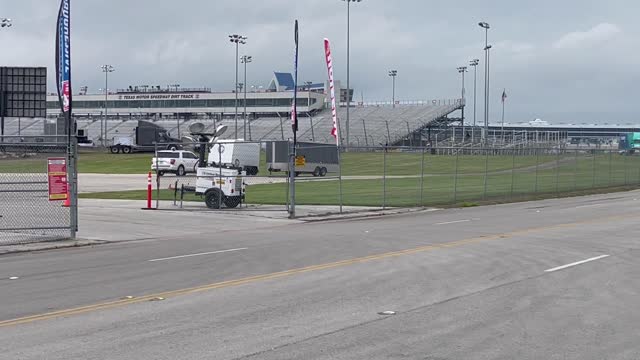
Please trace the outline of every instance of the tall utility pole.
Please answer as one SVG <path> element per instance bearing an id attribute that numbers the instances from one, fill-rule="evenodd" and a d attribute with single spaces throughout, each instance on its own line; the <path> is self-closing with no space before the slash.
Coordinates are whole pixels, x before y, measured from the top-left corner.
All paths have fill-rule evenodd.
<path id="1" fill-rule="evenodd" d="M 473 126 L 475 130 L 476 124 L 476 120 L 477 110 L 476 112 L 477 104 L 477 67 L 479 64 L 480 59 L 475 59 L 470 62 L 470 67 L 471 65 L 474 69 L 474 109 Z"/>
<path id="2" fill-rule="evenodd" d="M 490 72 L 489 63 L 489 51 L 491 48 L 488 43 L 488 31 L 491 25 L 486 22 L 480 22 L 478 25 L 485 30 L 485 86 L 485 96 L 484 103 L 485 101 L 484 125 L 484 132 L 483 139 L 486 142 L 488 134 L 489 108 L 489 92 L 490 94 L 489 81 Z"/>
<path id="3" fill-rule="evenodd" d="M 105 74 L 105 86 L 104 91 L 105 95 L 104 106 L 104 113 L 103 122 L 101 125 L 101 133 L 102 145 L 103 147 L 108 145 L 107 141 L 108 131 L 107 119 L 108 119 L 107 115 L 108 111 L 108 77 L 109 73 L 115 72 L 115 68 L 111 65 L 106 64 L 100 67 Z"/>
<path id="4" fill-rule="evenodd" d="M 457 67 L 458 72 L 462 75 L 462 89 L 461 93 L 462 109 L 461 108 L 462 114 L 462 129 L 463 143 L 465 140 L 465 117 L 464 110 L 466 105 L 465 100 L 466 93 L 465 88 L 465 74 L 467 71 L 467 66 Z M 454 133 L 454 137 L 455 139 L 455 135 Z"/>
<path id="5" fill-rule="evenodd" d="M 350 106 L 351 100 L 350 93 L 351 95 L 350 82 L 350 3 L 353 2 L 359 3 L 363 0 L 341 0 L 347 2 L 347 100 L 346 123 L 346 145 L 349 146 L 350 144 Z"/>
<path id="6" fill-rule="evenodd" d="M 392 77 L 392 107 L 395 108 L 396 101 L 395 100 L 395 83 L 398 72 L 397 70 L 390 70 L 389 72 L 389 76 Z"/>
<path id="7" fill-rule="evenodd" d="M 245 55 L 241 57 L 241 61 L 244 65 L 244 87 L 243 85 L 244 91 L 244 116 L 243 120 L 244 126 L 244 135 L 243 139 L 246 140 L 247 138 L 247 125 L 248 121 L 247 116 L 247 86 L 248 88 L 247 81 L 247 64 L 252 62 L 252 56 L 249 56 Z"/>
<path id="8" fill-rule="evenodd" d="M 238 83 L 238 72 L 239 44 L 246 44 L 247 37 L 238 34 L 234 34 L 229 36 L 230 42 L 235 43 L 236 47 L 235 66 L 235 84 L 234 88 L 235 98 L 235 113 L 234 117 L 235 123 L 235 133 L 234 135 L 237 140 L 238 134 L 238 101 L 239 103 L 238 92 L 239 88 Z"/>

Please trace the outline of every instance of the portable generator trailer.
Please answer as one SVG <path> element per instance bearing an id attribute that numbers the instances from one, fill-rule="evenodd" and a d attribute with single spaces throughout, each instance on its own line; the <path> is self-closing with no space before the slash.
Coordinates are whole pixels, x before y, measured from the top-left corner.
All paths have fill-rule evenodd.
<path id="1" fill-rule="evenodd" d="M 183 192 L 191 192 L 204 197 L 206 206 L 211 209 L 220 209 L 223 205 L 229 208 L 234 208 L 241 204 L 245 196 L 245 189 L 243 180 L 243 176 L 246 176 L 246 172 L 236 168 L 228 168 L 220 165 L 212 166 L 208 166 L 206 160 L 207 153 L 216 143 L 221 135 L 227 130 L 227 126 L 220 126 L 212 133 L 204 133 L 205 126 L 200 123 L 195 123 L 188 128 L 193 136 L 191 142 L 200 144 L 199 149 L 199 167 L 197 171 L 196 187 L 183 187 Z"/>
<path id="2" fill-rule="evenodd" d="M 295 175 L 306 174 L 310 174 L 316 177 L 323 177 L 330 173 L 338 172 L 339 168 L 339 159 L 338 148 L 334 145 L 306 142 L 299 142 L 297 150 L 297 155 L 304 165 L 296 165 L 295 170 Z M 289 172 L 289 167 L 291 144 L 287 141 L 272 141 L 266 143 L 266 161 L 269 172 Z"/>

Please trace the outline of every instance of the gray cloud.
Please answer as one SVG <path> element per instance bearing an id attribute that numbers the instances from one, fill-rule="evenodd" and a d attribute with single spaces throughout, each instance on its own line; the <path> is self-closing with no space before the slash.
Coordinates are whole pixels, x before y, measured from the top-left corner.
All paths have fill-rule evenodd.
<path id="1" fill-rule="evenodd" d="M 483 34 L 476 24 L 482 19 L 491 22 L 490 40 L 494 46 L 492 57 L 492 109 L 498 110 L 503 87 L 509 92 L 508 107 L 510 121 L 524 121 L 537 116 L 556 121 L 633 121 L 633 91 L 640 77 L 635 65 L 640 57 L 634 41 L 640 33 L 634 17 L 640 6 L 636 1 L 611 0 L 605 3 L 594 0 L 539 1 L 525 3 L 502 0 L 442 2 L 365 0 L 352 6 L 352 81 L 357 93 L 363 93 L 366 100 L 384 100 L 390 97 L 390 82 L 386 70 L 398 69 L 397 96 L 406 100 L 456 97 L 460 92 L 460 80 L 455 68 L 474 58 L 483 59 Z M 346 3 L 338 0 L 186 0 L 176 1 L 154 0 L 74 0 L 73 5 L 73 53 L 75 88 L 86 84 L 93 92 L 104 86 L 99 66 L 107 62 L 117 68 L 111 83 L 120 88 L 136 84 L 165 85 L 178 82 L 185 86 L 208 86 L 221 92 L 233 88 L 235 52 L 227 37 L 231 32 L 249 36 L 249 43 L 240 51 L 255 57 L 249 69 L 249 84 L 267 85 L 273 71 L 292 71 L 292 21 L 297 18 L 301 24 L 301 80 L 325 81 L 326 73 L 323 60 L 322 38 L 332 39 L 337 77 L 345 81 L 345 58 Z M 14 28 L 0 32 L 0 63 L 10 65 L 47 65 L 53 73 L 54 29 L 57 0 L 20 0 L 3 4 L 1 16 L 14 18 Z M 468 82 L 467 94 L 472 96 L 473 88 Z M 493 119 L 499 117 L 499 111 L 491 111 Z"/>

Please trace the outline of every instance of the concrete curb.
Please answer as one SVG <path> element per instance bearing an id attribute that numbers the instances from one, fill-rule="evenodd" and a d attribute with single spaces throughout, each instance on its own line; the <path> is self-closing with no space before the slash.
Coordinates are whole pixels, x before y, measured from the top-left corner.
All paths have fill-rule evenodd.
<path id="1" fill-rule="evenodd" d="M 367 219 L 386 216 L 403 215 L 409 214 L 428 213 L 442 210 L 438 208 L 403 208 L 401 209 L 396 209 L 376 210 L 364 212 L 358 212 L 339 214 L 313 215 L 313 216 L 302 217 L 295 219 L 307 223 L 337 221 Z"/>
<path id="2" fill-rule="evenodd" d="M 16 245 L 0 246 L 0 256 L 10 254 L 51 250 L 68 248 L 98 245 L 109 243 L 108 241 L 92 240 L 86 240 L 80 239 L 78 240 L 67 240 L 51 242 L 42 242 Z"/>

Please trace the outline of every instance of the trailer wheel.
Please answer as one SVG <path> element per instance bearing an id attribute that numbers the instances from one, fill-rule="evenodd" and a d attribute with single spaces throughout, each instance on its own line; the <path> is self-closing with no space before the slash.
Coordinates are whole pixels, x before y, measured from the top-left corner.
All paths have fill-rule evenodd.
<path id="1" fill-rule="evenodd" d="M 322 167 L 324 168 L 321 168 L 320 175 L 321 177 L 325 177 L 327 175 L 328 171 L 326 167 Z"/>
<path id="2" fill-rule="evenodd" d="M 224 204 L 229 208 L 235 208 L 239 205 L 241 201 L 241 197 L 239 196 L 235 196 L 231 197 L 226 197 L 224 200 Z"/>
<path id="3" fill-rule="evenodd" d="M 118 146 L 111 146 L 110 148 L 110 152 L 113 154 L 118 154 L 120 151 L 120 147 Z"/>
<path id="4" fill-rule="evenodd" d="M 316 167 L 313 172 L 312 175 L 315 177 L 317 177 L 321 175 L 321 169 L 320 167 Z"/>
<path id="5" fill-rule="evenodd" d="M 126 147 L 122 147 L 122 153 L 125 154 L 131 154 L 132 150 L 132 148 L 128 146 L 124 146 Z"/>
<path id="6" fill-rule="evenodd" d="M 218 189 L 209 189 L 205 194 L 205 202 L 206 206 L 210 209 L 220 209 L 223 202 L 221 191 Z"/>

